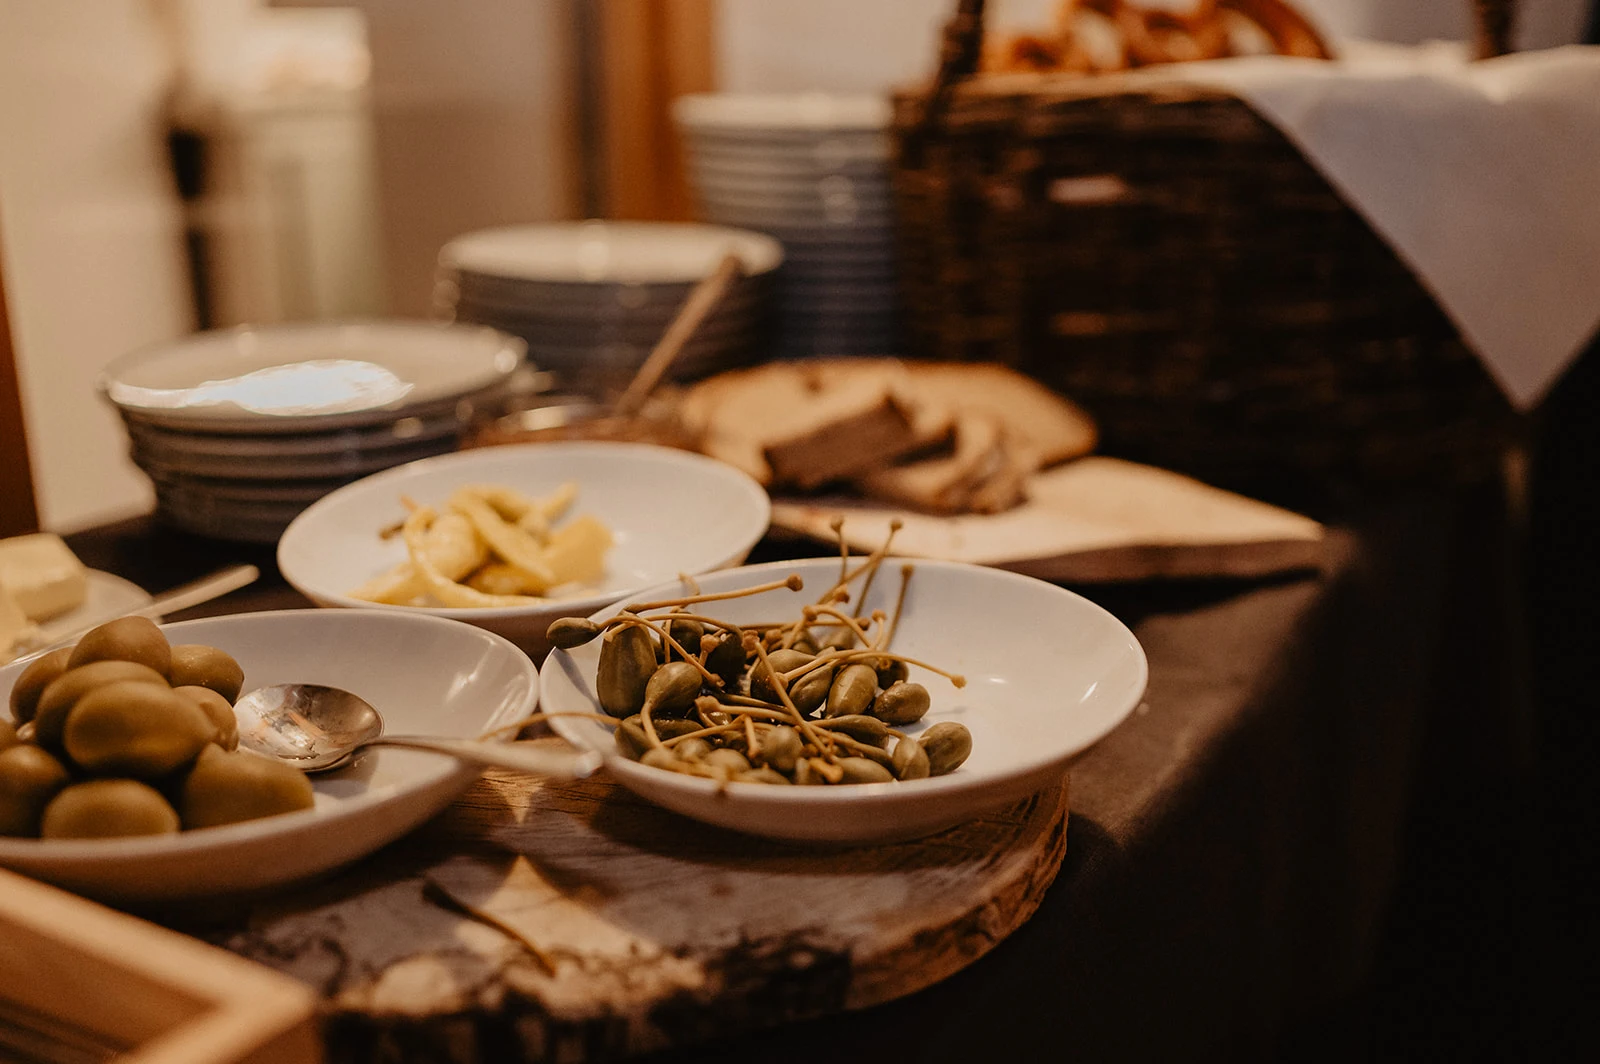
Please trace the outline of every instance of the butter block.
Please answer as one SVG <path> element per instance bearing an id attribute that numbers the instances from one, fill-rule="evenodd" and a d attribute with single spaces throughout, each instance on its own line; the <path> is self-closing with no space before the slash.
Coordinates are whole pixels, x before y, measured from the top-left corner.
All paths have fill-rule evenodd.
<path id="1" fill-rule="evenodd" d="M 7 661 L 15 654 L 25 649 L 37 637 L 37 629 L 16 600 L 4 587 L 0 585 L 0 663 Z"/>
<path id="2" fill-rule="evenodd" d="M 52 533 L 36 533 L 0 541 L 0 586 L 7 590 L 29 620 L 44 621 L 81 606 L 87 598 L 88 584 L 86 569 L 60 537 Z"/>

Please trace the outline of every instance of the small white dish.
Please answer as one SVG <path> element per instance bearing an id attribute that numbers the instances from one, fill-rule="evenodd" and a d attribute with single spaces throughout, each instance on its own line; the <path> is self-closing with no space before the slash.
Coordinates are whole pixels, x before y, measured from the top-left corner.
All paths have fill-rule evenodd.
<path id="1" fill-rule="evenodd" d="M 447 756 L 412 750 L 376 748 L 363 752 L 352 767 L 313 779 L 317 805 L 311 810 L 167 836 L 104 840 L 51 840 L 0 838 L 0 865 L 81 893 L 111 901 L 140 902 L 253 892 L 322 873 L 366 855 L 431 818 L 471 784 L 480 771 Z M 472 739 L 530 714 L 538 702 L 537 670 L 517 648 L 496 635 L 443 618 L 376 611 L 293 610 L 208 618 L 163 626 L 172 643 L 208 643 L 230 652 L 243 666 L 246 691 L 279 681 L 327 684 L 355 692 L 380 709 L 388 731 Z M 0 669 L 0 705 L 6 700 L 22 665 Z"/>
<path id="2" fill-rule="evenodd" d="M 970 759 L 952 774 L 925 780 L 835 787 L 723 783 L 647 767 L 618 754 L 609 723 L 552 715 L 551 726 L 572 744 L 603 753 L 607 769 L 619 783 L 650 801 L 702 821 L 754 835 L 800 841 L 863 844 L 926 836 L 1059 782 L 1071 759 L 1110 732 L 1134 709 L 1145 691 L 1148 663 L 1134 635 L 1108 612 L 1080 596 L 1048 583 L 998 570 L 949 562 L 917 561 L 892 649 L 966 676 L 961 690 L 937 675 L 912 666 L 911 677 L 929 688 L 933 709 L 906 733 L 917 734 L 938 721 L 959 721 L 970 730 L 974 742 Z M 749 566 L 700 578 L 702 592 L 737 590 L 799 573 L 806 583 L 802 592 L 782 590 L 700 606 L 706 614 L 739 625 L 794 617 L 836 581 L 840 561 L 834 558 Z M 602 712 L 594 691 L 600 640 L 570 651 L 553 650 L 540 670 L 546 712 Z M 866 601 L 866 609 L 893 610 L 901 559 L 886 562 Z M 630 597 L 654 601 L 686 593 L 674 582 Z M 616 615 L 614 606 L 593 615 L 597 620 Z"/>
<path id="3" fill-rule="evenodd" d="M 731 251 L 740 255 L 746 275 L 762 274 L 777 268 L 782 262 L 781 244 L 766 235 L 728 227 L 691 223 L 590 221 L 496 228 L 469 233 L 450 241 L 440 252 L 439 264 L 445 270 L 524 280 L 585 285 L 693 283 L 710 274 L 722 257 Z"/>
<path id="4" fill-rule="evenodd" d="M 548 623 L 562 616 L 584 616 L 612 602 L 680 574 L 697 575 L 740 563 L 766 531 L 771 507 L 765 491 L 745 473 L 705 456 L 652 445 L 602 442 L 548 442 L 473 449 L 413 463 L 370 476 L 330 493 L 295 518 L 279 541 L 277 560 L 285 580 L 317 604 L 451 617 L 500 633 L 536 655 L 544 651 Z M 381 538 L 380 531 L 405 517 L 402 495 L 424 504 L 442 504 L 457 487 L 473 483 L 502 484 L 531 495 L 546 495 L 569 480 L 579 487 L 572 514 L 593 514 L 611 529 L 615 542 L 606 559 L 607 573 L 595 588 L 569 599 L 552 599 L 535 605 L 485 609 L 374 605 L 349 596 L 349 591 L 407 558 L 399 537 Z"/>
<path id="5" fill-rule="evenodd" d="M 131 353 L 110 363 L 99 377 L 99 390 L 126 416 L 169 428 L 220 433 L 274 433 L 323 431 L 393 421 L 410 413 L 438 408 L 504 383 L 522 362 L 523 350 L 519 340 L 486 327 L 430 322 L 371 321 L 250 326 L 206 332 Z"/>
<path id="6" fill-rule="evenodd" d="M 765 132 L 814 133 L 832 131 L 886 131 L 892 119 L 892 105 L 887 96 L 876 94 L 838 94 L 815 92 L 787 93 L 723 93 L 688 94 L 673 100 L 674 119 L 686 128 L 695 131 L 734 132 L 755 135 Z"/>

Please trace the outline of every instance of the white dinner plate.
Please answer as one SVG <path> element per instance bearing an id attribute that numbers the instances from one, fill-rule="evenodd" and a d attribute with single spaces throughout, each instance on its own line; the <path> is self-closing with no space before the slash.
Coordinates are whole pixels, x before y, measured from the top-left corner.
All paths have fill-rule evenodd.
<path id="1" fill-rule="evenodd" d="M 1107 611 L 1074 593 L 1029 577 L 960 563 L 917 561 L 891 649 L 965 676 L 964 688 L 913 665 L 910 678 L 927 686 L 933 706 L 923 720 L 904 729 L 913 736 L 939 721 L 960 721 L 973 735 L 971 757 L 953 773 L 931 779 L 840 787 L 723 783 L 641 765 L 618 754 L 609 722 L 552 715 L 551 726 L 572 744 L 603 753 L 608 771 L 621 785 L 666 808 L 718 826 L 779 839 L 864 844 L 925 836 L 1058 783 L 1072 758 L 1109 733 L 1134 709 L 1145 691 L 1148 664 L 1135 636 Z M 802 592 L 780 590 L 696 607 L 705 614 L 737 625 L 786 620 L 823 594 L 837 579 L 840 561 L 832 558 L 749 566 L 700 578 L 704 594 L 750 587 L 798 573 L 806 583 Z M 603 713 L 594 690 L 601 640 L 570 651 L 552 650 L 540 672 L 546 712 Z M 886 563 L 865 602 L 865 611 L 894 609 L 901 560 Z M 687 593 L 673 582 L 633 596 L 654 601 Z M 615 606 L 593 615 L 603 620 L 617 612 Z"/>
<path id="2" fill-rule="evenodd" d="M 547 495 L 569 480 L 578 486 L 572 514 L 592 514 L 608 526 L 614 538 L 602 581 L 566 599 L 550 599 L 534 605 L 474 609 L 395 605 L 374 607 L 386 611 L 453 617 L 506 635 L 533 654 L 542 654 L 549 622 L 568 615 L 584 616 L 640 589 L 683 574 L 693 575 L 739 564 L 766 530 L 771 507 L 765 491 L 744 472 L 704 456 L 652 445 L 608 442 L 548 442 L 480 448 L 412 463 L 359 480 L 324 497 L 297 517 L 280 539 L 276 560 L 285 579 L 314 602 L 327 607 L 372 607 L 348 592 L 407 558 L 401 538 L 379 534 L 406 516 L 403 498 L 441 506 L 455 489 L 467 484 L 501 484 L 534 496 Z"/>
<path id="3" fill-rule="evenodd" d="M 351 767 L 314 778 L 315 809 L 174 835 L 108 840 L 51 840 L 0 838 L 0 865 L 100 899 L 130 902 L 233 894 L 277 886 L 333 869 L 369 853 L 426 821 L 469 786 L 480 771 L 443 755 L 411 750 L 372 748 Z M 378 708 L 389 732 L 473 738 L 529 715 L 538 701 L 538 680 L 531 661 L 508 641 L 477 628 L 429 615 L 369 611 L 292 610 L 207 618 L 163 626 L 170 642 L 212 644 L 233 655 L 244 669 L 246 691 L 271 683 L 296 682 L 334 685 L 357 693 Z M 0 669 L 0 704 L 4 704 L 22 665 Z"/>
<path id="4" fill-rule="evenodd" d="M 764 135 L 810 135 L 831 131 L 886 131 L 892 118 L 892 103 L 885 95 L 811 92 L 793 93 L 744 93 L 722 92 L 685 94 L 673 101 L 673 119 L 696 133 L 721 133 L 732 136 L 757 137 Z"/>
<path id="5" fill-rule="evenodd" d="M 441 269 L 533 281 L 593 284 L 691 284 L 710 274 L 726 253 L 739 254 L 747 274 L 756 275 L 776 269 L 782 260 L 782 248 L 768 236 L 737 229 L 695 223 L 584 221 L 495 228 L 469 233 L 450 241 L 439 254 Z"/>
<path id="6" fill-rule="evenodd" d="M 369 321 L 248 326 L 205 332 L 138 351 L 111 362 L 99 377 L 99 390 L 127 416 L 171 428 L 222 433 L 290 433 L 325 431 L 387 422 L 483 393 L 505 382 L 523 361 L 521 341 L 486 327 L 432 322 Z"/>

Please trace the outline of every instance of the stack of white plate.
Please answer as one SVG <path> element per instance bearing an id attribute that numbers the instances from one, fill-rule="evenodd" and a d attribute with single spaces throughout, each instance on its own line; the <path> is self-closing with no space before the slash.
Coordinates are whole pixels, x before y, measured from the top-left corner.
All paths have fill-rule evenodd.
<path id="1" fill-rule="evenodd" d="M 101 375 L 99 389 L 121 414 L 130 439 L 132 459 L 154 483 L 158 516 L 177 527 L 210 537 L 249 542 L 273 542 L 298 513 L 331 490 L 375 471 L 455 449 L 477 422 L 501 412 L 508 383 L 524 359 L 522 342 L 493 329 L 435 323 L 356 322 L 248 327 L 205 333 L 135 352 L 110 364 Z"/>
<path id="2" fill-rule="evenodd" d="M 792 356 L 886 354 L 898 351 L 895 260 L 889 162 L 890 101 L 879 96 L 712 94 L 681 96 L 674 103 L 675 119 L 684 136 L 690 177 L 700 215 L 708 221 L 760 230 L 781 240 L 787 260 L 780 281 L 780 328 L 785 353 Z"/>
<path id="3" fill-rule="evenodd" d="M 771 334 L 771 290 L 783 256 L 779 242 L 760 234 L 727 227 L 696 224 L 586 221 L 508 227 L 469 233 L 450 242 L 440 251 L 437 301 L 442 312 L 458 321 L 490 325 L 525 340 L 530 361 L 553 376 L 562 390 L 600 395 L 623 389 L 658 341 L 696 283 L 710 273 L 729 251 L 740 255 L 746 273 L 715 308 L 671 368 L 670 379 L 691 380 L 765 358 Z"/>

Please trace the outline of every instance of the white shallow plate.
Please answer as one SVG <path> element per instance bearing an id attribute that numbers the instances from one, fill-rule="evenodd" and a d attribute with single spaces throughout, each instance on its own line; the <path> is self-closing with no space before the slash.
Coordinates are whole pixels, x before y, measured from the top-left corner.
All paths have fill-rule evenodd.
<path id="1" fill-rule="evenodd" d="M 324 431 L 393 420 L 414 409 L 427 408 L 487 390 L 505 381 L 522 362 L 521 341 L 485 327 L 431 322 L 372 321 L 251 326 L 207 332 L 137 351 L 112 362 L 101 374 L 98 388 L 123 414 L 172 428 L 216 432 L 259 433 Z"/>
<path id="2" fill-rule="evenodd" d="M 782 247 L 769 236 L 728 227 L 689 223 L 585 221 L 497 228 L 470 233 L 454 239 L 442 249 L 438 260 L 443 269 L 525 280 L 593 284 L 639 284 L 692 283 L 710 274 L 724 255 L 732 251 L 741 257 L 746 274 L 760 274 L 775 269 L 782 261 Z"/>
<path id="3" fill-rule="evenodd" d="M 607 573 L 597 587 L 572 598 L 527 606 L 489 609 L 377 606 L 386 611 L 453 617 L 505 635 L 535 655 L 543 653 L 547 625 L 562 616 L 584 616 L 640 589 L 686 574 L 694 575 L 738 564 L 766 531 L 771 507 L 765 491 L 750 477 L 726 464 L 695 454 L 650 445 L 600 442 L 550 442 L 475 449 L 417 462 L 362 479 L 328 495 L 297 516 L 279 541 L 277 560 L 284 579 L 320 606 L 373 607 L 346 593 L 407 557 L 400 537 L 380 538 L 379 531 L 405 517 L 402 495 L 425 504 L 442 504 L 456 488 L 469 483 L 500 483 L 531 495 L 545 495 L 570 480 L 579 486 L 572 514 L 591 513 L 611 528 L 616 543 L 607 557 Z"/>
<path id="4" fill-rule="evenodd" d="M 148 901 L 255 891 L 315 875 L 357 859 L 423 823 L 471 785 L 479 771 L 446 756 L 411 750 L 373 749 L 346 770 L 313 778 L 318 802 L 312 810 L 170 836 L 108 840 L 45 840 L 0 838 L 0 865 L 97 897 L 119 901 Z M 383 612 L 297 610 L 208 618 L 163 626 L 171 642 L 212 644 L 231 653 L 245 670 L 245 690 L 281 681 L 336 685 L 361 695 L 381 710 L 389 732 L 473 738 L 531 713 L 538 701 L 538 677 L 529 659 L 510 643 L 481 629 L 430 616 Z M 0 670 L 0 704 L 5 703 L 21 664 Z"/>
<path id="5" fill-rule="evenodd" d="M 836 130 L 887 130 L 892 117 L 892 104 L 886 96 L 875 94 L 802 93 L 699 93 L 680 96 L 673 103 L 673 118 L 687 128 L 696 130 L 737 132 L 749 134 L 795 132 L 803 133 Z"/>
<path id="6" fill-rule="evenodd" d="M 698 820 L 755 835 L 784 839 L 858 844 L 922 837 L 1057 783 L 1073 757 L 1114 729 L 1140 701 L 1147 681 L 1146 658 L 1134 635 L 1108 612 L 1075 594 L 1029 577 L 960 563 L 918 561 L 891 649 L 964 675 L 968 685 L 960 690 L 938 675 L 913 667 L 912 678 L 928 687 L 933 707 L 923 721 L 904 730 L 914 735 L 937 721 L 959 721 L 973 733 L 970 760 L 948 776 L 916 781 L 839 787 L 724 784 L 643 766 L 617 754 L 609 723 L 552 716 L 550 725 L 571 743 L 603 752 L 608 770 L 622 785 L 653 802 Z M 838 577 L 837 558 L 750 566 L 701 578 L 701 589 L 708 593 L 754 586 L 798 572 L 806 582 L 802 593 L 782 590 L 700 606 L 707 614 L 736 624 L 796 617 L 801 606 L 815 601 Z M 597 640 L 573 651 L 553 650 L 540 671 L 546 712 L 602 712 L 593 689 L 601 642 Z M 899 587 L 898 560 L 885 565 L 867 600 L 867 609 L 891 610 Z M 633 597 L 655 600 L 685 593 L 671 583 Z M 594 614 L 599 620 L 616 614 L 614 607 Z"/>
<path id="7" fill-rule="evenodd" d="M 149 605 L 153 597 L 141 587 L 115 575 L 90 568 L 86 573 L 87 589 L 85 600 L 80 606 L 38 625 L 40 636 L 36 646 L 46 646 L 64 638 L 77 631 L 122 616 Z M 9 659 L 0 647 L 0 665 Z"/>

